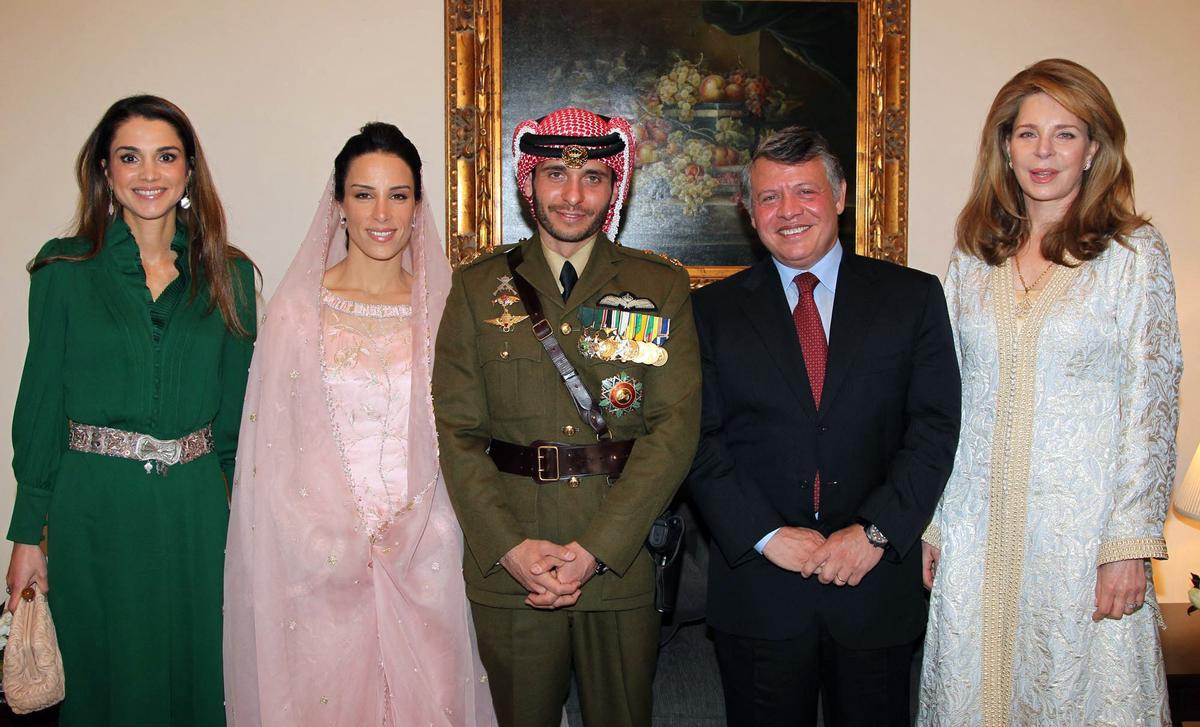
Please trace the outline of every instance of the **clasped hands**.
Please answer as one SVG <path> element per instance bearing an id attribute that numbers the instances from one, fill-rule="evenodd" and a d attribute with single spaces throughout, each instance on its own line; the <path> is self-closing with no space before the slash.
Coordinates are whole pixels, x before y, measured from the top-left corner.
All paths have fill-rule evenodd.
<path id="1" fill-rule="evenodd" d="M 578 599 L 582 588 L 595 574 L 596 558 L 576 542 L 560 545 L 547 540 L 526 539 L 506 553 L 499 562 L 516 581 L 529 592 L 524 603 L 534 608 L 550 610 L 574 605 Z"/>
<path id="2" fill-rule="evenodd" d="M 855 524 L 836 531 L 826 538 L 815 530 L 797 527 L 784 527 L 778 530 L 764 547 L 763 554 L 770 562 L 783 569 L 799 573 L 807 578 L 815 574 L 821 583 L 842 586 L 857 586 L 865 575 L 881 560 L 883 551 L 870 543 L 866 536 L 863 526 Z"/>

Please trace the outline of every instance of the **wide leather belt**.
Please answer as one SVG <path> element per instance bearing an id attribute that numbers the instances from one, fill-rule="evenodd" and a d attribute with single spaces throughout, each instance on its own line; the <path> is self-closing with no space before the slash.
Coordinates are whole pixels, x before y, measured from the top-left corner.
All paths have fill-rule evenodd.
<path id="1" fill-rule="evenodd" d="M 617 476 L 621 474 L 634 444 L 634 440 L 616 441 L 607 440 L 587 445 L 573 445 L 537 440 L 526 446 L 492 439 L 489 448 L 489 454 L 501 472 L 530 477 L 540 483 L 554 482 L 580 476 L 599 475 Z"/>

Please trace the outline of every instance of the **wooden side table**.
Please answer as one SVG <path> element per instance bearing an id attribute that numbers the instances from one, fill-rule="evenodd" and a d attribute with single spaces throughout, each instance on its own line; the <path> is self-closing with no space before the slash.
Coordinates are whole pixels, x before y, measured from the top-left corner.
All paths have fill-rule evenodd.
<path id="1" fill-rule="evenodd" d="M 1189 604 L 1172 603 L 1161 605 L 1162 614 L 1167 625 L 1166 630 L 1160 632 L 1173 725 L 1179 726 L 1186 721 L 1200 721 L 1200 610 L 1189 617 L 1186 612 Z"/>

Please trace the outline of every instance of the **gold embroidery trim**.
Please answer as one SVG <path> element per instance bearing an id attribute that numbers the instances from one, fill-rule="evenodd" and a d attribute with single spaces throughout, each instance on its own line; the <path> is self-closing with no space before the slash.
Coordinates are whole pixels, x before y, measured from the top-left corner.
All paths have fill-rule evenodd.
<path id="1" fill-rule="evenodd" d="M 939 526 L 933 523 L 930 523 L 921 536 L 922 541 L 936 548 L 940 548 L 940 537 L 941 535 Z"/>
<path id="2" fill-rule="evenodd" d="M 1167 559 L 1167 548 L 1164 538 L 1129 538 L 1102 542 L 1098 554 L 1097 565 L 1101 565 L 1122 560 L 1151 558 L 1158 559 Z"/>
<path id="3" fill-rule="evenodd" d="M 1013 654 L 1023 568 L 1026 533 L 1026 515 L 1037 377 L 1038 342 L 1048 311 L 1073 279 L 1076 268 L 1057 266 L 1041 295 L 1037 296 L 1025 318 L 1018 320 L 1011 258 L 991 271 L 992 305 L 996 321 L 999 374 L 991 464 L 983 597 L 982 671 L 984 675 L 981 698 L 984 727 L 1009 727 L 1013 688 Z"/>

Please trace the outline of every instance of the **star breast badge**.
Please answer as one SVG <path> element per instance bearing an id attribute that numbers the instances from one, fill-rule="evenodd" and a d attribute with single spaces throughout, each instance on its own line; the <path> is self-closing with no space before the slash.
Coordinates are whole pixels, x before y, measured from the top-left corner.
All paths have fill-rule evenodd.
<path id="1" fill-rule="evenodd" d="M 634 410 L 640 409 L 641 405 L 643 384 L 622 371 L 620 374 L 602 380 L 601 406 L 605 411 L 619 418 Z"/>

